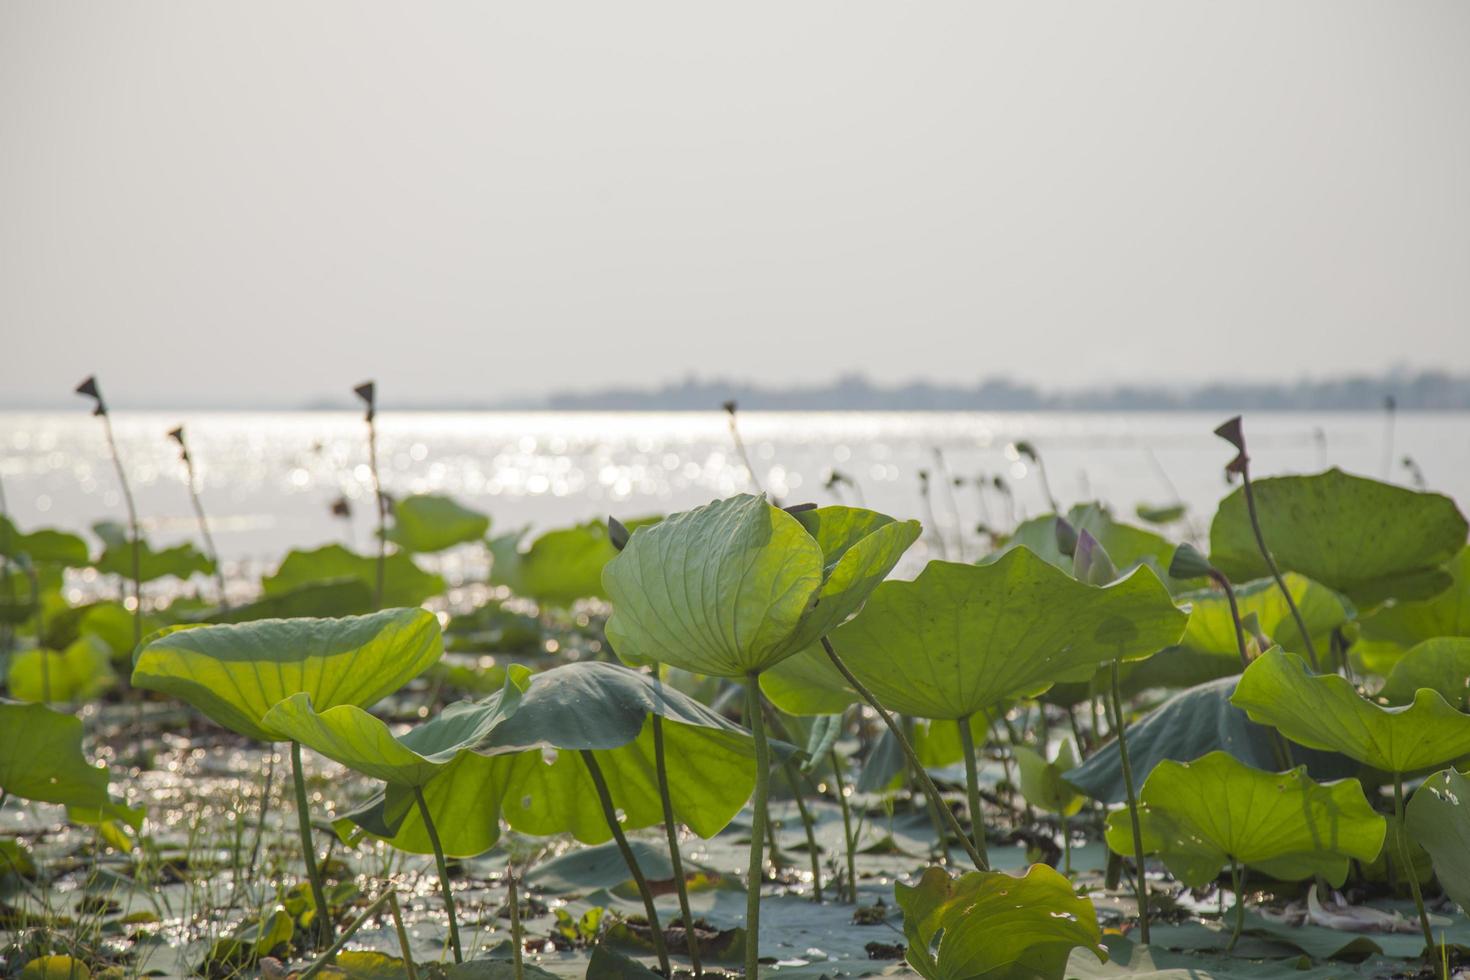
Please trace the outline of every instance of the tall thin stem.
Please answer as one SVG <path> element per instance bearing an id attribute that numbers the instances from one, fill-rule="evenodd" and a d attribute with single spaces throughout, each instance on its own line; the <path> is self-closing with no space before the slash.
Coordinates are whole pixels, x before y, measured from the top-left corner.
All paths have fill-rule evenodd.
<path id="1" fill-rule="evenodd" d="M 517 878 L 513 860 L 507 859 L 507 878 L 508 900 L 511 923 L 513 964 L 514 980 L 523 980 L 523 940 L 519 906 Z"/>
<path id="2" fill-rule="evenodd" d="M 442 844 L 421 787 L 415 785 L 414 790 L 415 802 L 434 853 L 443 900 L 447 911 L 449 937 L 456 963 L 464 962 L 451 885 Z"/>
<path id="3" fill-rule="evenodd" d="M 1134 855 L 1136 867 L 1135 893 L 1139 909 L 1140 931 L 1142 941 L 1146 946 L 1150 940 L 1149 909 L 1142 834 L 1135 785 L 1126 740 L 1122 703 L 1119 662 L 1115 660 L 1111 666 L 1112 704 L 1114 715 L 1113 727 L 1117 738 L 1134 843 Z"/>
<path id="4" fill-rule="evenodd" d="M 1409 881 L 1427 951 L 1433 950 L 1435 946 L 1417 875 L 1414 868 L 1408 843 L 1405 813 L 1402 774 L 1395 772 L 1394 777 L 1394 797 L 1396 832 L 1400 863 Z"/>
<path id="5" fill-rule="evenodd" d="M 273 744 L 268 751 L 268 765 L 254 837 L 248 867 L 256 868 L 264 833 L 267 814 L 269 810 L 273 784 L 273 779 L 276 755 Z"/>
<path id="6" fill-rule="evenodd" d="M 698 976 L 703 975 L 696 932 L 688 895 L 688 887 L 683 869 L 678 827 L 670 793 L 661 714 L 653 713 L 651 721 L 653 734 L 656 774 L 661 799 L 665 829 L 683 924 L 686 934 L 686 943 L 694 974 Z"/>
<path id="7" fill-rule="evenodd" d="M 970 810 L 972 840 L 975 848 L 982 856 L 986 856 L 986 844 L 983 813 L 981 804 L 976 750 L 970 724 L 970 716 L 965 716 L 957 721 L 964 757 L 968 802 Z"/>
<path id="8" fill-rule="evenodd" d="M 1245 638 L 1245 632 L 1235 592 L 1228 578 L 1217 570 L 1212 570 L 1208 575 L 1223 591 L 1227 599 L 1233 623 L 1239 657 L 1243 670 L 1249 667 L 1250 659 Z M 1272 729 L 1274 752 L 1283 771 L 1293 766 L 1292 755 L 1288 744 L 1278 730 Z"/>
<path id="9" fill-rule="evenodd" d="M 642 897 L 654 947 L 662 972 L 667 978 L 672 976 L 669 955 L 651 889 L 638 863 L 618 820 L 611 794 L 600 766 L 591 750 L 580 750 L 580 754 L 593 782 L 602 807 L 606 823 Z"/>
<path id="10" fill-rule="evenodd" d="M 376 571 L 374 599 L 376 608 L 382 608 L 384 600 L 386 569 L 386 505 L 379 473 L 376 449 L 376 423 L 371 413 L 367 419 L 369 454 L 369 465 L 372 478 L 375 504 L 377 515 L 377 528 L 378 550 L 376 561 Z"/>
<path id="11" fill-rule="evenodd" d="M 1281 572 L 1267 545 L 1259 520 L 1248 466 L 1241 468 L 1242 484 L 1250 522 L 1258 548 L 1276 584 L 1287 604 L 1300 634 L 1314 673 L 1320 669 L 1317 655 L 1310 631 L 1294 599 L 1285 583 Z"/>
<path id="12" fill-rule="evenodd" d="M 129 519 L 131 554 L 131 576 L 134 603 L 133 616 L 133 639 L 135 648 L 141 643 L 143 610 L 141 599 L 141 535 L 137 511 L 134 499 L 118 449 L 109 413 L 104 410 L 99 413 L 103 422 L 106 438 L 124 498 Z"/>
<path id="13" fill-rule="evenodd" d="M 834 784 L 842 816 L 847 868 L 847 900 L 849 904 L 855 904 L 857 900 L 857 890 L 855 866 L 855 854 L 856 842 L 852 826 L 850 801 L 848 800 L 845 781 L 842 775 L 842 764 L 835 749 L 829 750 L 829 758 L 834 772 Z"/>
<path id="14" fill-rule="evenodd" d="M 179 444 L 181 449 L 181 457 L 186 469 L 186 476 L 191 504 L 195 514 L 207 556 L 214 566 L 214 576 L 219 595 L 219 600 L 221 608 L 229 608 L 225 581 L 218 551 L 211 534 L 205 512 L 203 508 L 196 472 L 192 457 L 185 442 L 182 427 L 178 427 L 171 433 Z"/>
<path id="15" fill-rule="evenodd" d="M 334 929 L 315 853 L 302 763 L 300 743 L 293 740 L 291 744 L 291 758 L 300 838 L 306 870 L 316 912 L 314 926 L 319 944 L 331 942 Z"/>
<path id="16" fill-rule="evenodd" d="M 1231 937 L 1226 948 L 1226 952 L 1232 952 L 1236 945 L 1242 933 L 1244 921 L 1244 895 L 1242 870 L 1238 860 L 1232 854 L 1231 861 L 1232 885 L 1235 895 L 1236 903 L 1234 921 Z"/>
<path id="17" fill-rule="evenodd" d="M 746 914 L 745 976 L 752 979 L 758 977 L 760 898 L 763 875 L 762 845 L 766 829 L 766 811 L 769 794 L 770 769 L 769 748 L 766 739 L 763 714 L 759 702 L 758 672 L 751 672 L 746 679 L 746 716 L 754 737 L 756 780 L 749 851 Z"/>
<path id="18" fill-rule="evenodd" d="M 735 401 L 731 400 L 725 402 L 723 407 L 728 416 L 728 424 L 732 439 L 737 452 L 745 466 L 749 480 L 758 492 L 765 493 L 764 489 L 757 475 L 746 447 L 739 430 L 737 419 L 737 405 Z"/>
<path id="19" fill-rule="evenodd" d="M 813 901 L 820 904 L 823 900 L 820 866 L 820 853 L 816 843 L 814 822 L 804 800 L 799 779 L 789 760 L 782 763 L 783 771 L 796 803 L 805 833 L 813 878 Z"/>
<path id="20" fill-rule="evenodd" d="M 941 795 L 922 765 L 912 745 L 891 713 L 887 711 L 871 692 L 851 671 L 838 655 L 827 637 L 823 636 L 821 642 L 824 650 L 833 664 L 856 693 L 877 712 L 883 722 L 895 738 L 931 803 L 945 818 L 950 830 L 959 840 L 977 869 L 984 871 L 991 870 L 986 857 L 978 851 L 950 809 L 944 803 Z"/>

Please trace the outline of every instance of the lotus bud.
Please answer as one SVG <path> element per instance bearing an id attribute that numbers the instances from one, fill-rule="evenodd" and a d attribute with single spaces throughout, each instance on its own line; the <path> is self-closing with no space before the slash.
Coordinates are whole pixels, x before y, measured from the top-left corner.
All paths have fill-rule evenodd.
<path id="1" fill-rule="evenodd" d="M 1107 585 L 1116 579 L 1118 574 L 1116 567 L 1101 544 L 1088 531 L 1084 530 L 1077 537 L 1074 559 L 1074 577 L 1087 584 L 1098 586 Z"/>
<path id="2" fill-rule="evenodd" d="M 626 546 L 630 537 L 630 533 L 626 526 L 619 521 L 615 517 L 609 516 L 608 521 L 609 539 L 616 551 L 621 552 Z"/>
<path id="3" fill-rule="evenodd" d="M 1062 555 L 1071 557 L 1076 554 L 1079 539 L 1077 530 L 1064 518 L 1058 517 L 1055 524 L 1055 536 L 1058 547 Z"/>
<path id="4" fill-rule="evenodd" d="M 1191 579 L 1215 575 L 1215 570 L 1206 557 L 1192 544 L 1185 542 L 1176 548 L 1168 569 L 1168 574 L 1172 577 L 1180 579 Z"/>

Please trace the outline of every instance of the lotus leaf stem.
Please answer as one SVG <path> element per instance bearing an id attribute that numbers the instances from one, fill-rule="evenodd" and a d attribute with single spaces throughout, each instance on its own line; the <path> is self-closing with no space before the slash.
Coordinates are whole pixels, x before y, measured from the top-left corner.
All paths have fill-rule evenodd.
<path id="1" fill-rule="evenodd" d="M 756 782 L 753 802 L 751 835 L 749 853 L 746 910 L 745 976 L 753 980 L 758 976 L 760 896 L 763 877 L 762 845 L 766 829 L 766 810 L 769 793 L 770 772 L 769 749 L 766 738 L 763 714 L 759 702 L 758 672 L 751 672 L 746 679 L 746 716 L 754 737 Z"/>
<path id="2" fill-rule="evenodd" d="M 608 827 L 641 895 L 650 927 L 652 942 L 663 974 L 667 977 L 672 976 L 668 951 L 651 889 L 641 869 L 618 820 L 612 797 L 603 773 L 592 751 L 584 749 L 580 753 L 598 795 Z"/>
<path id="3" fill-rule="evenodd" d="M 1136 868 L 1135 893 L 1139 910 L 1140 931 L 1142 942 L 1147 946 L 1150 941 L 1149 908 L 1142 835 L 1135 784 L 1126 742 L 1125 728 L 1122 704 L 1119 662 L 1114 660 L 1111 666 L 1112 704 L 1114 715 L 1113 725 L 1117 739 L 1134 844 L 1134 856 Z"/>
<path id="4" fill-rule="evenodd" d="M 414 790 L 415 801 L 434 853 L 443 900 L 447 911 L 449 937 L 456 964 L 464 962 L 452 890 L 442 844 L 421 787 L 415 785 Z"/>
<path id="5" fill-rule="evenodd" d="M 381 895 L 350 923 L 328 949 L 299 974 L 300 980 L 309 980 L 328 965 L 357 931 L 371 918 L 387 906 L 395 922 L 408 980 L 417 980 L 417 973 L 413 963 L 395 892 L 390 890 Z"/>
<path id="6" fill-rule="evenodd" d="M 1232 855 L 1231 862 L 1232 886 L 1235 893 L 1235 914 L 1231 937 L 1225 951 L 1232 953 L 1243 931 L 1244 917 L 1244 891 L 1243 884 L 1244 876 L 1238 860 Z"/>
<path id="7" fill-rule="evenodd" d="M 1435 945 L 1418 878 L 1412 863 L 1406 827 L 1402 774 L 1395 772 L 1394 779 L 1395 828 L 1400 862 L 1410 885 L 1426 947 L 1426 951 L 1434 949 Z"/>
<path id="8" fill-rule="evenodd" d="M 820 866 L 820 855 L 815 836 L 814 822 L 804 800 L 799 779 L 791 763 L 788 759 L 781 764 L 796 803 L 805 833 L 813 878 L 813 901 L 820 904 L 823 900 Z"/>
<path id="9" fill-rule="evenodd" d="M 842 763 L 834 748 L 828 751 L 834 775 L 834 785 L 842 816 L 847 867 L 847 902 L 854 905 L 857 901 L 857 891 L 855 865 L 855 852 L 856 842 L 852 826 L 850 801 L 848 800 L 845 781 L 842 775 Z"/>
<path id="10" fill-rule="evenodd" d="M 980 797 L 977 760 L 973 734 L 970 727 L 970 715 L 957 720 L 961 743 L 963 748 L 967 790 L 970 813 L 972 841 L 976 850 L 982 855 L 986 855 L 986 844 L 983 813 Z"/>
<path id="11" fill-rule="evenodd" d="M 291 744 L 291 758 L 300 838 L 306 870 L 316 912 L 314 926 L 319 942 L 330 942 L 334 931 L 331 916 L 315 854 L 301 755 L 301 744 L 293 740 Z"/>
<path id="12" fill-rule="evenodd" d="M 656 774 L 661 800 L 666 834 L 682 919 L 686 934 L 686 941 L 693 971 L 696 976 L 703 975 L 696 933 L 688 895 L 688 885 L 683 869 L 679 838 L 679 831 L 670 793 L 661 714 L 654 712 L 651 719 L 654 748 Z"/>
<path id="13" fill-rule="evenodd" d="M 513 860 L 507 859 L 507 876 L 508 904 L 511 922 L 512 944 L 512 953 L 514 980 L 523 980 L 523 940 L 519 906 L 518 885 Z"/>
<path id="14" fill-rule="evenodd" d="M 1277 586 L 1286 602 L 1301 636 L 1313 672 L 1320 670 L 1317 654 L 1306 622 L 1284 581 L 1282 574 L 1268 547 L 1259 521 L 1248 464 L 1241 467 L 1242 484 L 1250 522 L 1258 548 Z"/>
<path id="15" fill-rule="evenodd" d="M 141 535 L 136 505 L 117 446 L 110 416 L 99 400 L 99 414 L 103 422 L 106 439 L 121 488 L 129 517 L 131 574 L 134 604 L 133 615 L 133 639 L 135 648 L 141 643 L 143 634 L 142 625 L 143 608 L 141 598 Z"/>
<path id="16" fill-rule="evenodd" d="M 827 637 L 822 636 L 821 643 L 830 660 L 854 691 L 877 712 L 881 719 L 898 742 L 910 766 L 914 771 L 931 804 L 936 807 L 947 820 L 950 830 L 959 840 L 977 869 L 983 871 L 990 870 L 988 861 L 964 832 L 953 813 L 944 803 L 938 790 L 920 762 L 915 751 L 894 717 L 856 677 L 838 655 Z"/>
<path id="17" fill-rule="evenodd" d="M 390 891 L 388 901 L 390 912 L 393 919 L 408 980 L 418 980 L 417 968 L 413 962 L 411 948 L 397 896 L 396 891 Z"/>
<path id="18" fill-rule="evenodd" d="M 268 764 L 266 776 L 262 792 L 262 797 L 253 840 L 250 860 L 247 866 L 252 868 L 257 866 L 259 854 L 263 839 L 267 815 L 272 791 L 276 754 L 272 745 L 268 752 Z"/>
<path id="19" fill-rule="evenodd" d="M 377 513 L 378 549 L 376 560 L 374 602 L 375 608 L 381 609 L 384 603 L 386 570 L 386 505 L 379 474 L 376 449 L 376 425 L 371 411 L 367 419 L 368 432 L 369 466 L 372 477 L 375 505 Z"/>

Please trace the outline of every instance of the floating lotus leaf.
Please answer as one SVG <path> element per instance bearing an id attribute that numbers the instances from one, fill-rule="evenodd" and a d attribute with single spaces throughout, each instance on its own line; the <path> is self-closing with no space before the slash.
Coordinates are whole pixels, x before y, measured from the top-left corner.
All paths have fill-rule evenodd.
<path id="1" fill-rule="evenodd" d="M 1094 907 L 1088 899 L 1077 896 L 1069 880 L 1047 866 L 1035 864 L 1021 878 L 1002 872 L 971 872 L 954 879 L 938 867 L 927 869 L 916 886 L 895 885 L 896 899 L 903 912 L 908 962 L 925 980 L 973 980 L 977 978 L 1040 978 L 1062 980 L 1071 952 L 1079 946 L 1091 950 L 1102 963 L 1107 959 Z"/>
<path id="2" fill-rule="evenodd" d="M 1361 637 L 1352 652 L 1370 669 L 1378 673 L 1387 673 L 1394 661 L 1410 648 L 1423 641 L 1437 637 L 1470 636 L 1470 548 L 1464 548 L 1443 568 L 1452 580 L 1448 588 L 1432 598 L 1418 601 L 1401 601 L 1380 608 L 1361 621 Z"/>
<path id="3" fill-rule="evenodd" d="M 70 956 L 57 954 L 40 956 L 30 960 L 26 964 L 17 974 L 18 980 L 91 980 L 92 972 L 81 960 Z"/>
<path id="4" fill-rule="evenodd" d="M 1454 769 L 1446 769 L 1431 776 L 1415 792 L 1406 809 L 1407 830 L 1411 838 L 1428 852 L 1442 889 L 1464 909 L 1470 909 L 1470 780 Z"/>
<path id="5" fill-rule="evenodd" d="M 1320 874 L 1336 886 L 1345 881 L 1350 859 L 1369 862 L 1382 850 L 1387 822 L 1371 808 L 1359 783 L 1351 778 L 1323 785 L 1312 781 L 1302 767 L 1283 773 L 1270 773 L 1247 766 L 1224 752 L 1214 752 L 1192 763 L 1160 762 L 1139 791 L 1139 813 L 1144 853 L 1158 854 L 1175 877 L 1189 887 L 1200 888 L 1214 880 L 1232 859 L 1282 880 L 1298 880 Z M 1118 854 L 1133 854 L 1134 842 L 1128 810 L 1115 810 L 1108 818 L 1107 843 Z"/>
<path id="6" fill-rule="evenodd" d="M 81 567 L 89 564 L 90 556 L 86 542 L 77 535 L 55 529 L 43 528 L 27 533 L 20 532 L 9 518 L 0 513 L 0 556 L 15 560 L 24 554 L 34 564 L 53 563 L 69 567 Z"/>
<path id="7" fill-rule="evenodd" d="M 208 610 L 193 617 L 200 622 L 217 623 L 242 623 L 265 619 L 279 619 L 305 617 L 332 618 L 365 614 L 373 611 L 373 586 L 359 578 L 351 576 L 304 584 L 268 595 L 250 603 Z"/>
<path id="8" fill-rule="evenodd" d="M 553 530 L 539 536 L 523 551 L 520 546 L 525 530 L 493 539 L 490 544 L 493 560 L 490 583 L 508 587 L 513 593 L 545 604 L 567 606 L 581 598 L 606 598 L 602 582 L 603 568 L 618 554 L 610 539 L 607 525 L 600 521 L 591 521 L 572 527 Z"/>
<path id="9" fill-rule="evenodd" d="M 606 633 L 621 655 L 669 664 L 699 673 L 737 677 L 768 668 L 811 645 L 855 612 L 920 533 L 918 522 L 897 522 L 869 511 L 843 507 L 819 508 L 794 517 L 758 496 L 742 495 L 679 514 L 634 532 L 625 550 L 604 570 L 604 583 L 615 608 Z"/>
<path id="10" fill-rule="evenodd" d="M 1357 604 L 1369 606 L 1390 598 L 1423 600 L 1450 586 L 1450 575 L 1440 567 L 1466 545 L 1467 523 L 1451 499 L 1442 495 L 1418 492 L 1333 470 L 1316 475 L 1276 477 L 1253 482 L 1262 534 L 1281 569 L 1295 571 L 1349 596 Z M 1230 578 L 1243 581 L 1270 574 L 1256 546 L 1242 487 L 1221 502 L 1210 531 L 1211 562 Z"/>
<path id="11" fill-rule="evenodd" d="M 387 538 L 404 550 L 416 553 L 429 553 L 441 551 L 457 545 L 482 539 L 490 527 L 490 518 L 485 514 L 465 507 L 446 496 L 423 494 L 400 498 L 393 505 L 393 525 L 387 533 Z"/>
<path id="12" fill-rule="evenodd" d="M 1281 769 L 1272 730 L 1251 721 L 1245 711 L 1229 702 L 1240 677 L 1225 677 L 1179 693 L 1125 729 L 1135 786 L 1141 786 L 1161 761 L 1191 762 L 1217 750 L 1226 752 L 1238 760 L 1259 770 Z M 1122 803 L 1127 797 L 1117 740 L 1112 740 L 1095 751 L 1082 765 L 1065 774 L 1065 780 L 1093 798 L 1112 804 Z M 1320 780 L 1343 778 L 1358 773 L 1360 766 L 1342 755 L 1292 746 L 1292 762 L 1307 765 L 1309 775 Z"/>
<path id="13" fill-rule="evenodd" d="M 1072 816 L 1080 811 L 1086 798 L 1062 777 L 1079 765 L 1071 740 L 1063 740 L 1055 758 L 1049 761 L 1040 751 L 1025 745 L 1015 746 L 1013 750 L 1019 768 L 1020 786 L 1023 797 L 1034 806 L 1046 811 L 1064 816 Z"/>
<path id="14" fill-rule="evenodd" d="M 395 785 L 422 787 L 448 766 L 458 754 L 482 742 L 494 728 L 515 713 L 520 701 L 520 690 L 509 676 L 499 696 L 480 702 L 464 701 L 448 706 L 434 718 L 396 737 L 386 723 L 355 705 L 345 704 L 317 712 L 309 695 L 300 692 L 277 703 L 265 716 L 261 726 L 282 738 L 295 741 L 362 774 Z"/>
<path id="15" fill-rule="evenodd" d="M 195 574 L 212 574 L 215 569 L 214 563 L 190 542 L 156 552 L 145 540 L 139 542 L 138 577 L 142 583 L 169 576 L 186 579 Z M 131 542 L 126 540 L 109 545 L 95 564 L 98 571 L 131 579 L 133 575 L 133 559 Z"/>
<path id="16" fill-rule="evenodd" d="M 274 574 L 262 579 L 261 586 L 267 598 L 292 591 L 303 586 L 352 577 L 376 590 L 377 557 L 357 554 L 339 545 L 328 545 L 309 551 L 294 550 L 288 553 Z M 405 607 L 418 605 L 427 599 L 444 591 L 445 583 L 441 577 L 421 570 L 406 552 L 396 552 L 387 556 L 385 562 L 383 603 L 387 606 Z"/>
<path id="17" fill-rule="evenodd" d="M 108 792 L 108 769 L 89 765 L 82 751 L 83 727 L 81 720 L 38 704 L 21 704 L 0 700 L 0 792 L 32 801 L 66 805 L 74 819 L 89 823 L 119 819 L 135 829 L 142 827 L 143 809 L 133 809 L 114 802 Z"/>
<path id="18" fill-rule="evenodd" d="M 307 694 L 318 712 L 346 704 L 366 708 L 394 691 L 438 660 L 442 652 L 442 638 L 436 617 L 422 609 L 392 609 L 366 616 L 337 619 L 263 620 L 244 624 L 170 627 L 148 637 L 135 656 L 132 685 L 168 694 L 191 704 L 219 724 L 248 737 L 271 741 L 285 738 L 262 724 L 266 715 L 277 703 L 298 693 Z"/>
<path id="19" fill-rule="evenodd" d="M 1416 645 L 1394 664 L 1380 693 L 1382 697 L 1394 703 L 1410 703 L 1419 689 L 1426 688 L 1435 691 L 1457 709 L 1464 708 L 1470 698 L 1470 637 L 1448 636 L 1426 640 Z"/>
<path id="20" fill-rule="evenodd" d="M 7 686 L 11 696 L 21 701 L 75 702 L 89 700 L 116 686 L 118 678 L 112 667 L 112 649 L 95 636 L 84 636 L 71 643 L 62 651 L 39 648 L 24 650 L 11 655 L 7 671 Z"/>
<path id="21" fill-rule="evenodd" d="M 992 564 L 979 566 L 932 561 L 913 582 L 885 582 L 874 591 L 861 615 L 835 631 L 832 642 L 852 672 L 889 709 L 919 717 L 958 719 L 1016 698 L 1038 695 L 1063 678 L 1089 675 L 1105 662 L 1146 657 L 1178 640 L 1187 620 L 1153 572 L 1145 567 L 1104 588 L 1081 583 L 1025 548 L 1009 552 Z"/>
<path id="22" fill-rule="evenodd" d="M 1420 689 L 1409 705 L 1384 708 L 1362 697 L 1346 678 L 1337 674 L 1313 674 L 1301 657 L 1274 648 L 1252 663 L 1241 678 L 1231 702 L 1246 711 L 1253 721 L 1277 728 L 1288 739 L 1313 748 L 1339 752 L 1362 763 L 1387 772 L 1405 773 L 1440 765 L 1470 753 L 1470 716 L 1459 712 L 1434 690 Z"/>

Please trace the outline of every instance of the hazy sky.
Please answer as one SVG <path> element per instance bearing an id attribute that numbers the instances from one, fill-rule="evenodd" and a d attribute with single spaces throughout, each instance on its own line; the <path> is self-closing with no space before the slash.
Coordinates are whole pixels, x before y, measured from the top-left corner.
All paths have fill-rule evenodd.
<path id="1" fill-rule="evenodd" d="M 1017 3 L 782 0 L 778 2 L 72 2 L 7 0 L 0 20 L 0 403 L 55 402 L 92 370 L 115 403 L 299 404 L 376 375 L 387 401 L 486 400 L 589 385 L 660 383 L 694 371 L 777 383 L 818 381 L 854 369 L 884 381 L 1012 375 L 1055 385 L 1252 375 L 1272 379 L 1409 365 L 1470 370 L 1470 2 L 1282 2 Z"/>

